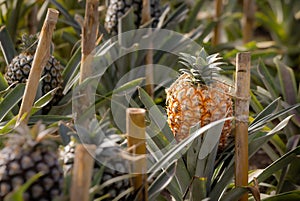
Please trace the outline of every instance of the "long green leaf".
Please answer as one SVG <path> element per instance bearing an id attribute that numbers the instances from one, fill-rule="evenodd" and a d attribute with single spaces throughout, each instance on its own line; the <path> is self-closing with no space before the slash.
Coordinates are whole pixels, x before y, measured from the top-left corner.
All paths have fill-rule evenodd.
<path id="1" fill-rule="evenodd" d="M 167 187 L 173 178 L 175 174 L 176 170 L 176 163 L 173 163 L 162 172 L 154 181 L 149 187 L 148 191 L 149 199 L 150 200 L 155 200 L 160 193 Z"/>
<path id="2" fill-rule="evenodd" d="M 3 100 L 0 104 L 0 109 L 1 107 L 0 114 L 0 123 L 6 115 L 10 112 L 12 108 L 18 104 L 21 99 L 22 99 L 25 87 L 25 84 L 18 84 L 14 89 L 5 96 Z"/>
<path id="3" fill-rule="evenodd" d="M 257 67 L 257 71 L 260 77 L 268 91 L 271 93 L 272 97 L 277 97 L 279 96 L 279 92 L 276 90 L 276 86 L 275 85 L 276 81 L 274 79 L 270 74 L 268 70 L 262 60 L 261 61 L 260 59 L 259 64 Z"/>
<path id="4" fill-rule="evenodd" d="M 81 59 L 81 48 L 78 48 L 72 56 L 71 58 L 64 69 L 62 75 L 64 79 L 64 86 L 66 86 L 66 85 L 73 76 L 74 78 L 74 73 L 78 73 L 79 66 Z M 68 89 L 71 87 L 65 87 Z M 65 91 L 64 93 L 66 93 Z"/>
<path id="5" fill-rule="evenodd" d="M 273 196 L 271 196 L 267 198 L 262 200 L 263 201 L 299 201 L 300 199 L 300 190 L 294 190 L 296 191 L 292 191 L 280 194 Z"/>
<path id="6" fill-rule="evenodd" d="M 65 9 L 58 1 L 54 0 L 47 0 L 51 3 L 56 6 L 56 7 L 65 17 L 67 19 L 66 23 L 72 26 L 79 35 L 81 33 L 81 29 L 77 22 L 75 21 L 74 17 L 72 17 L 68 11 L 68 10 Z"/>
<path id="7" fill-rule="evenodd" d="M 218 200 L 221 196 L 221 195 L 226 189 L 226 187 L 231 180 L 232 180 L 234 172 L 234 165 L 233 161 L 232 161 L 221 174 L 215 186 L 211 191 L 209 195 L 212 201 L 213 200 Z M 265 143 L 277 132 L 284 128 L 287 124 L 292 116 L 290 116 L 286 118 L 281 122 L 273 129 L 269 132 L 265 134 L 265 135 L 250 142 L 249 143 L 249 157 L 250 157 Z"/>
<path id="8" fill-rule="evenodd" d="M 30 115 L 32 115 L 39 111 L 41 109 L 49 103 L 52 99 L 55 93 L 58 89 L 59 88 L 56 88 L 51 90 L 45 94 L 40 98 L 36 101 L 35 102 L 31 110 Z"/>
<path id="9" fill-rule="evenodd" d="M 261 182 L 265 181 L 266 179 L 276 172 L 282 169 L 291 163 L 300 153 L 300 146 L 298 146 L 298 147 L 291 151 L 287 153 L 281 157 L 277 160 L 275 161 L 262 171 L 261 174 L 258 175 L 257 178 L 258 181 Z"/>
<path id="10" fill-rule="evenodd" d="M 151 120 L 153 120 L 158 126 L 161 130 L 164 135 L 168 140 L 170 142 L 172 142 L 174 139 L 173 133 L 168 125 L 166 120 L 164 116 L 152 99 L 145 90 L 139 87 L 138 90 L 139 92 L 139 96 L 142 102 L 149 111 Z"/>
<path id="11" fill-rule="evenodd" d="M 0 96 L 2 96 L 2 91 L 9 89 L 8 88 L 8 84 L 2 73 L 0 73 Z"/>
<path id="12" fill-rule="evenodd" d="M 197 0 L 195 3 L 195 4 L 191 9 L 187 19 L 186 20 L 184 24 L 183 31 L 183 32 L 187 32 L 192 29 L 196 21 L 197 17 L 196 17 L 202 7 L 205 2 L 204 0 Z"/>
<path id="13" fill-rule="evenodd" d="M 292 117 L 292 115 L 290 115 L 283 120 L 270 131 L 265 135 L 261 137 L 255 139 L 251 141 L 250 140 L 249 149 L 249 156 L 250 154 L 250 153 L 254 153 L 266 142 L 276 133 L 283 129 L 288 123 L 289 121 Z"/>
<path id="14" fill-rule="evenodd" d="M 249 126 L 249 130 L 248 128 L 249 134 L 251 134 L 260 129 L 267 123 L 270 122 L 270 121 L 282 116 L 282 115 L 286 114 L 291 111 L 298 107 L 300 107 L 300 104 L 296 104 L 296 105 L 288 107 L 288 108 L 281 110 L 278 112 L 274 114 L 270 115 L 264 117 L 254 125 Z"/>
<path id="15" fill-rule="evenodd" d="M 8 66 L 17 53 L 14 47 L 14 44 L 12 40 L 8 31 L 5 26 L 1 26 L 3 27 L 0 27 L 0 47 L 1 49 L 6 62 L 6 66 L 7 64 Z"/>
<path id="16" fill-rule="evenodd" d="M 251 123 L 249 126 L 251 127 L 252 126 L 256 126 L 254 125 L 265 117 L 272 114 L 273 113 L 278 109 L 280 97 L 276 99 L 271 103 L 262 111 L 259 113 Z"/>
<path id="17" fill-rule="evenodd" d="M 13 0 L 12 7 L 8 16 L 7 23 L 7 28 L 12 38 L 12 42 L 13 40 L 14 42 L 17 35 L 17 33 L 16 35 L 18 28 L 18 23 L 20 20 L 19 15 L 20 17 L 23 1 L 24 0 Z"/>
<path id="18" fill-rule="evenodd" d="M 248 191 L 246 187 L 238 187 L 233 189 L 227 193 L 226 194 L 226 195 L 221 198 L 220 201 L 238 201 L 243 194 L 247 193 L 247 191 Z"/>
<path id="19" fill-rule="evenodd" d="M 276 57 L 274 60 L 274 62 L 276 65 L 278 72 L 279 79 L 282 93 L 285 101 L 291 105 L 293 105 L 297 103 L 297 89 L 295 77 L 293 70 L 289 67 L 287 66 L 283 63 Z"/>
<path id="20" fill-rule="evenodd" d="M 158 171 L 166 165 L 177 159 L 181 157 L 181 155 L 187 151 L 187 146 L 194 140 L 201 135 L 206 131 L 219 124 L 226 121 L 226 120 L 230 120 L 234 118 L 230 117 L 228 118 L 222 119 L 211 123 L 199 129 L 193 133 L 185 139 L 180 142 L 169 150 L 154 166 L 149 169 L 149 172 L 156 171 Z"/>
<path id="21" fill-rule="evenodd" d="M 72 117 L 68 116 L 51 115 L 34 115 L 29 118 L 29 124 L 34 124 L 39 121 L 41 120 L 43 123 L 48 124 L 56 123 L 60 121 L 68 121 L 72 120 Z"/>

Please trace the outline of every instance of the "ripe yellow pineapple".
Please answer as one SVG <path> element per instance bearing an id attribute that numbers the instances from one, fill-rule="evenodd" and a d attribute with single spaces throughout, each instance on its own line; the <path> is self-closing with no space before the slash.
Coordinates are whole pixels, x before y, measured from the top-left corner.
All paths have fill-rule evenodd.
<path id="1" fill-rule="evenodd" d="M 167 98 L 166 102 L 167 108 L 168 122 L 177 141 L 181 141 L 189 135 L 190 128 L 198 123 L 202 127 L 214 121 L 233 115 L 233 105 L 231 96 L 229 94 L 229 86 L 217 79 L 221 69 L 218 67 L 223 64 L 218 54 L 208 55 L 203 48 L 201 50 L 197 56 L 193 56 L 188 54 L 181 54 L 180 62 L 189 69 L 181 69 L 182 73 L 176 81 L 166 90 Z M 226 144 L 226 141 L 231 131 L 231 121 L 229 120 L 225 122 L 223 129 L 219 145 L 219 148 L 223 148 Z"/>

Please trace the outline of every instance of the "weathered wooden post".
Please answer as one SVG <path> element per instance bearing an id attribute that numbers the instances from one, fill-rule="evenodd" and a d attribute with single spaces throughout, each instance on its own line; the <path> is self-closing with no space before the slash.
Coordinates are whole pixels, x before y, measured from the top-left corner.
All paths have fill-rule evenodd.
<path id="1" fill-rule="evenodd" d="M 238 187 L 244 186 L 244 187 L 248 185 L 248 126 L 249 112 L 250 90 L 250 67 L 251 57 L 250 53 L 247 52 L 243 53 L 238 53 L 236 59 L 236 76 L 235 93 L 236 97 L 235 104 L 236 128 L 235 135 L 235 185 Z M 240 200 L 243 201 L 248 201 L 248 194 L 244 194 Z"/>
<path id="2" fill-rule="evenodd" d="M 36 52 L 34 56 L 31 69 L 29 75 L 21 105 L 18 117 L 19 122 L 25 113 L 27 117 L 21 121 L 26 124 L 28 120 L 37 91 L 42 72 L 44 67 L 49 59 L 50 55 L 50 49 L 51 45 L 52 37 L 57 21 L 59 13 L 56 9 L 49 8 L 42 28 L 38 43 Z"/>

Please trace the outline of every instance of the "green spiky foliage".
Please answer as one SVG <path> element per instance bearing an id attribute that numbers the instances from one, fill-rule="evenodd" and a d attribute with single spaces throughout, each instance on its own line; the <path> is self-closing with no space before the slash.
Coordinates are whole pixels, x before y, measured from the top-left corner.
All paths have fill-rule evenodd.
<path id="1" fill-rule="evenodd" d="M 58 161 L 57 146 L 51 139 L 46 139 L 47 135 L 50 130 L 46 130 L 44 125 L 36 124 L 31 130 L 26 126 L 20 126 L 16 128 L 15 132 L 9 134 L 9 139 L 6 141 L 5 146 L 0 152 L 0 187 L 1 191 L 0 196 L 0 200 L 3 200 L 8 194 L 18 190 L 25 182 L 41 172 L 41 176 L 32 183 L 22 196 L 25 201 L 39 201 L 43 200 L 48 201 L 54 200 L 54 198 L 60 196 L 62 192 L 63 178 L 63 171 Z"/>
<path id="2" fill-rule="evenodd" d="M 74 133 L 67 145 L 61 147 L 60 156 L 63 166 L 65 176 L 71 176 L 72 174 L 74 162 L 76 145 L 83 142 L 89 144 L 93 144 L 97 145 L 95 163 L 93 169 L 92 186 L 91 195 L 95 200 L 100 198 L 106 201 L 116 199 L 126 201 L 129 197 L 131 185 L 129 180 L 129 176 L 128 172 L 129 168 L 128 162 L 122 156 L 122 149 L 119 142 L 122 138 L 115 133 L 115 129 L 108 129 L 109 122 L 100 125 L 94 119 L 90 125 L 91 131 L 84 136 Z M 124 194 L 122 197 L 122 193 Z"/>

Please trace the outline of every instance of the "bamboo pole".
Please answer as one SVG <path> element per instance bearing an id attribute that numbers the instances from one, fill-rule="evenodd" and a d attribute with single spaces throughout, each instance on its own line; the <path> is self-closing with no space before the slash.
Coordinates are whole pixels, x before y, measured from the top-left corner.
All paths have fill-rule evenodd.
<path id="1" fill-rule="evenodd" d="M 244 12 L 242 23 L 243 21 L 243 43 L 245 44 L 251 41 L 253 36 L 253 32 L 255 19 L 255 1 L 253 0 L 244 0 L 243 3 L 243 14 Z"/>
<path id="2" fill-rule="evenodd" d="M 138 157 L 141 155 L 145 155 L 146 153 L 145 127 L 145 110 L 137 108 L 128 108 L 126 112 L 126 126 L 128 138 L 128 146 L 130 149 L 132 154 L 136 155 Z M 145 157 L 141 157 L 136 160 L 132 167 L 136 177 L 133 177 L 132 181 L 135 191 L 141 190 L 138 195 L 138 200 L 148 201 L 147 188 L 147 174 L 146 176 L 147 170 L 146 159 Z"/>
<path id="3" fill-rule="evenodd" d="M 153 79 L 154 81 L 153 68 L 153 49 L 152 51 L 153 46 L 152 41 L 149 41 L 149 48 L 146 55 L 145 62 L 147 67 L 146 68 L 146 72 L 145 78 L 146 76 L 145 85 L 145 89 L 149 96 L 153 98 L 154 96 Z M 150 0 L 143 0 L 142 20 L 142 23 L 146 23 L 150 21 L 151 21 L 150 4 Z M 149 30 L 148 34 L 151 34 L 151 30 Z"/>
<path id="4" fill-rule="evenodd" d="M 70 201 L 88 201 L 89 199 L 89 190 L 91 182 L 92 172 L 94 164 L 94 160 L 93 155 L 95 154 L 96 146 L 94 145 L 85 145 L 79 144 L 76 146 L 75 153 L 74 166 L 73 170 L 72 179 L 71 194 Z"/>
<path id="5" fill-rule="evenodd" d="M 212 41 L 212 45 L 216 46 L 216 45 L 220 43 L 221 25 L 219 21 L 219 19 L 222 13 L 222 9 L 223 3 L 222 5 L 222 0 L 215 0 L 215 17 L 217 21 L 217 23 L 214 29 L 214 35 Z"/>
<path id="6" fill-rule="evenodd" d="M 22 101 L 21 106 L 18 117 L 18 121 L 20 121 L 23 115 L 26 114 L 26 118 L 22 120 L 25 123 L 27 123 L 29 116 L 37 91 L 42 72 L 44 67 L 49 59 L 50 55 L 51 40 L 54 29 L 58 18 L 59 13 L 56 9 L 49 8 L 43 25 L 38 43 L 36 52 L 33 59 L 31 70 L 29 74 L 28 81 L 25 88 L 25 92 Z"/>
<path id="7" fill-rule="evenodd" d="M 251 57 L 250 53 L 247 52 L 243 53 L 238 53 L 237 55 L 236 74 L 235 95 L 236 93 L 235 110 L 236 121 L 235 140 L 235 185 L 238 187 L 244 186 L 242 187 L 248 186 L 248 124 L 249 112 L 250 90 L 250 66 Z M 248 201 L 248 194 L 246 193 L 241 197 L 240 201 Z"/>

